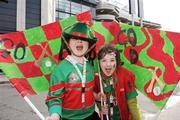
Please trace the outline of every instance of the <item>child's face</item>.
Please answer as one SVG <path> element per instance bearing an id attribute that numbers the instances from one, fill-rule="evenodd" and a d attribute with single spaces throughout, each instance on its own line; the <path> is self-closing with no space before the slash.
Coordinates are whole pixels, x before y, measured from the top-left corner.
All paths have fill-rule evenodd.
<path id="1" fill-rule="evenodd" d="M 71 49 L 74 55 L 75 54 L 77 56 L 83 56 L 86 52 L 88 50 L 89 44 L 87 41 L 85 41 L 78 39 L 71 38 L 69 42 L 69 46 Z"/>
<path id="2" fill-rule="evenodd" d="M 115 53 L 109 53 L 111 54 L 106 54 L 100 61 L 100 65 L 101 69 L 106 76 L 111 76 L 115 70 L 116 68 L 117 62 L 116 61 L 116 57 Z"/>

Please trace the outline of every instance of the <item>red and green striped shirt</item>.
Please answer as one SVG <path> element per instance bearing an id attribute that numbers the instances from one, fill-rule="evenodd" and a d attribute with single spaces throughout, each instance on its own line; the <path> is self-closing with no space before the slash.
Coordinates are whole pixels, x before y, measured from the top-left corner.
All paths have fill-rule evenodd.
<path id="1" fill-rule="evenodd" d="M 75 68 L 70 62 L 65 59 L 66 60 L 61 61 L 61 62 L 54 71 L 51 76 L 49 91 L 46 101 L 47 105 L 49 109 L 49 114 L 56 113 L 57 113 L 62 117 L 68 119 L 83 119 L 93 114 L 95 108 L 94 103 L 95 102 L 93 94 L 94 82 L 94 72 L 92 67 L 88 62 L 86 65 L 86 73 L 85 92 L 85 99 L 84 108 L 82 102 L 81 104 L 81 100 L 82 90 L 81 92 L 82 85 L 81 80 Z M 80 71 L 83 72 L 83 65 L 79 64 L 76 64 Z"/>

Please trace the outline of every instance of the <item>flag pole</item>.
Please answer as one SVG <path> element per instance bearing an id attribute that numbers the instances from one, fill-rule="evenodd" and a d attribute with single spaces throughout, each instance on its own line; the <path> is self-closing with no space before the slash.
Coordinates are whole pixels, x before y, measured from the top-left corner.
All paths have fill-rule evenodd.
<path id="1" fill-rule="evenodd" d="M 100 85 L 101 93 L 104 94 L 103 88 L 102 85 L 102 79 L 100 74 L 99 72 Z M 102 107 L 104 103 L 104 105 L 106 104 L 105 100 L 103 103 L 102 96 L 101 99 L 101 105 Z M 106 115 L 106 120 L 109 120 L 109 118 L 107 114 Z M 103 119 L 103 114 L 102 117 Z"/>
<path id="2" fill-rule="evenodd" d="M 100 91 L 103 95 L 104 93 L 104 92 L 102 84 L 102 79 L 100 71 L 100 67 L 99 62 L 97 59 L 98 68 L 98 72 L 100 84 Z M 103 103 L 102 97 L 101 95 L 101 107 L 102 107 L 104 103 L 105 106 L 106 102 L 104 101 Z M 106 114 L 106 120 L 109 120 L 108 114 Z M 103 120 L 103 113 L 101 116 L 102 120 Z"/>
<path id="3" fill-rule="evenodd" d="M 39 117 L 41 120 L 45 120 L 45 118 L 39 111 L 33 104 L 29 99 L 27 96 L 22 97 L 24 98 L 24 99 L 28 104 L 34 111 Z"/>
<path id="4" fill-rule="evenodd" d="M 16 83 L 12 83 L 13 87 L 17 88 L 16 89 L 21 95 L 28 104 L 39 117 L 41 120 L 45 120 L 45 118 L 34 105 L 26 95 L 27 95 L 27 92 L 23 92 L 24 88 L 22 88 L 22 86 L 20 84 Z"/>

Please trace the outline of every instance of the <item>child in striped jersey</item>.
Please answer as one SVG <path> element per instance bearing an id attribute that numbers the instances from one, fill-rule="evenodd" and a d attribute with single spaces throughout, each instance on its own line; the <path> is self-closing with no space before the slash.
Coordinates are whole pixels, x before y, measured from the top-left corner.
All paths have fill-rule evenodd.
<path id="1" fill-rule="evenodd" d="M 99 120 L 99 116 L 98 115 L 95 111 L 95 101 L 93 93 L 94 91 L 94 73 L 93 68 L 85 57 L 86 54 L 93 49 L 97 40 L 97 39 L 90 30 L 87 25 L 87 24 L 79 22 L 70 27 L 63 32 L 63 39 L 68 51 L 70 51 L 71 56 L 70 54 L 63 60 L 60 63 L 54 71 L 51 76 L 50 84 L 49 89 L 49 93 L 46 100 L 47 105 L 49 109 L 49 114 L 51 115 L 47 117 L 46 120 L 57 120 L 61 119 L 66 120 Z"/>

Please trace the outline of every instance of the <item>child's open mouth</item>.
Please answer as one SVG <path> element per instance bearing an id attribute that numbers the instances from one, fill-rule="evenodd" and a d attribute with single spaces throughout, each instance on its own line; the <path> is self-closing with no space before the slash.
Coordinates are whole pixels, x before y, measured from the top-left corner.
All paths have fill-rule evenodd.
<path id="1" fill-rule="evenodd" d="M 83 46 L 81 45 L 77 46 L 76 45 L 76 49 L 79 51 L 82 51 L 83 50 Z"/>
<path id="2" fill-rule="evenodd" d="M 113 70 L 110 68 L 105 68 L 106 72 L 109 73 Z"/>

